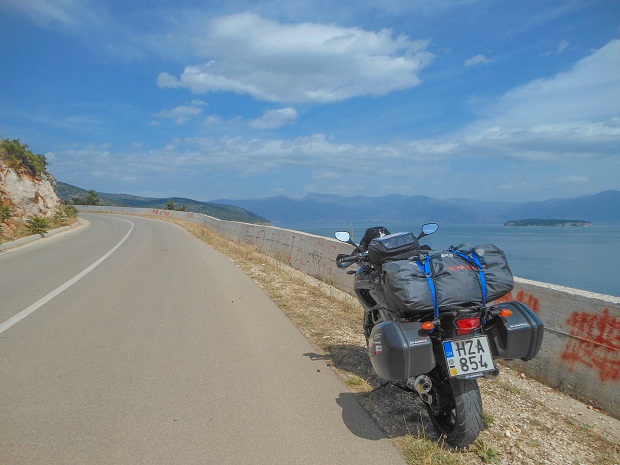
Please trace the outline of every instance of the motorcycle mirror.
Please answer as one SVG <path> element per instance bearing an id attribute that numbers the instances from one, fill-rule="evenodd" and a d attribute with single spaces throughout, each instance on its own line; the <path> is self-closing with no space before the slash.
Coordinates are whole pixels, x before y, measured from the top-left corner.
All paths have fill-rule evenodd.
<path id="1" fill-rule="evenodd" d="M 335 233 L 335 236 L 339 241 L 347 243 L 357 248 L 359 247 L 351 238 L 349 232 L 343 231 L 339 231 Z"/>
<path id="2" fill-rule="evenodd" d="M 427 236 L 434 233 L 439 229 L 439 225 L 436 223 L 427 223 L 422 226 L 422 231 L 420 235 L 418 236 L 418 240 L 423 237 Z"/>
<path id="3" fill-rule="evenodd" d="M 336 240 L 337 239 L 342 242 L 347 242 L 350 240 L 350 236 L 349 232 L 343 231 L 339 231 L 335 233 Z"/>

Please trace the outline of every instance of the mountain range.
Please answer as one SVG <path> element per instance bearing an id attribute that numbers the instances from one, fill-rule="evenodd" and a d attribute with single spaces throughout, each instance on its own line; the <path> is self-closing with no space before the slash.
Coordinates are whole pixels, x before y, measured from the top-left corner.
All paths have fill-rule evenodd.
<path id="1" fill-rule="evenodd" d="M 444 224 L 502 224 L 508 221 L 536 218 L 541 219 L 581 220 L 597 223 L 620 224 L 620 190 L 609 190 L 597 194 L 570 198 L 553 199 L 535 202 L 505 202 L 485 201 L 460 198 L 441 200 L 425 196 L 388 195 L 380 197 L 355 196 L 351 197 L 317 194 L 309 194 L 302 198 L 294 198 L 283 196 L 246 200 L 219 199 L 212 202 L 234 205 L 248 210 L 270 220 L 273 225 L 288 227 L 296 225 L 347 224 L 371 224 L 409 225 L 435 221 Z"/>
<path id="2" fill-rule="evenodd" d="M 174 196 L 172 200 L 177 208 L 183 206 L 189 211 L 201 213 L 222 219 L 252 223 L 270 223 L 276 226 L 289 227 L 297 225 L 368 224 L 408 225 L 429 222 L 439 222 L 443 224 L 502 224 L 506 222 L 527 219 L 579 220 L 602 224 L 620 224 L 620 190 L 608 190 L 597 194 L 532 202 L 502 202 L 455 198 L 442 200 L 420 195 L 409 196 L 392 194 L 380 197 L 309 194 L 301 198 L 294 198 L 282 195 L 273 197 L 242 200 L 220 199 L 204 202 Z M 103 204 L 121 206 L 164 209 L 171 198 L 152 198 L 121 194 L 98 193 Z M 58 181 L 57 195 L 64 200 L 86 197 L 87 190 Z"/>
<path id="3" fill-rule="evenodd" d="M 250 223 L 269 224 L 268 220 L 249 211 L 241 207 L 211 202 L 202 202 L 190 199 L 177 197 L 167 198 L 156 198 L 142 197 L 125 194 L 121 194 L 101 193 L 97 192 L 101 205 L 106 205 L 126 207 L 165 209 L 171 200 L 177 209 L 183 208 L 185 211 L 201 213 L 223 220 L 237 221 Z M 79 204 L 88 194 L 87 190 L 66 183 L 58 182 L 56 190 L 58 196 L 61 200 Z"/>

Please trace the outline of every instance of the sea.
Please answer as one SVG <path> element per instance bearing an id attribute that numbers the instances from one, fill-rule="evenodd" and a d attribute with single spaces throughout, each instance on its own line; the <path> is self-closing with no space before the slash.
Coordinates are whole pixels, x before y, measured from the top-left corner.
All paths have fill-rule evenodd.
<path id="1" fill-rule="evenodd" d="M 440 225 L 439 230 L 435 233 L 422 239 L 420 243 L 429 245 L 435 250 L 441 250 L 464 243 L 474 245 L 493 243 L 504 251 L 514 276 L 613 296 L 620 297 L 620 225 L 595 225 L 591 227 L 519 227 L 499 225 Z M 349 224 L 335 225 L 278 224 L 281 227 L 333 238 L 335 230 L 349 231 L 356 242 L 360 240 L 367 227 L 378 225 Z M 390 232 L 409 231 L 419 234 L 420 226 L 394 226 L 384 225 Z"/>

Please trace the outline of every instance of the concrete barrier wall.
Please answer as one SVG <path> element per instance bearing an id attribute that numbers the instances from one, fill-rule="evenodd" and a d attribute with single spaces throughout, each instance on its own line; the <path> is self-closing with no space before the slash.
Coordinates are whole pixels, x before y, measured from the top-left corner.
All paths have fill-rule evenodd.
<path id="1" fill-rule="evenodd" d="M 587 292 L 523 279 L 515 278 L 515 289 L 501 301 L 520 300 L 534 310 L 545 324 L 545 336 L 540 353 L 534 360 L 527 362 L 513 362 L 529 375 L 551 387 L 555 387 L 591 403 L 620 419 L 620 298 Z M 275 227 L 219 220 L 202 214 L 161 210 L 101 207 L 79 207 L 79 211 L 91 211 L 162 216 L 172 216 L 201 224 L 237 242 L 252 244 L 260 251 L 276 258 L 303 272 L 321 279 L 346 292 L 352 292 L 352 277 L 336 267 L 335 258 L 338 253 L 349 253 L 352 247 L 332 239 Z"/>

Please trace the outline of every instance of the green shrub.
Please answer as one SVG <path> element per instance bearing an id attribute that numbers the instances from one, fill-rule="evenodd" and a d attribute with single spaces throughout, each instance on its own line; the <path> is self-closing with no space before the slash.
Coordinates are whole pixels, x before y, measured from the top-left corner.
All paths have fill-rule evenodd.
<path id="1" fill-rule="evenodd" d="M 55 211 L 54 219 L 58 222 L 63 223 L 67 222 L 71 218 L 75 218 L 77 215 L 77 210 L 74 206 L 70 205 L 62 205 Z"/>
<path id="2" fill-rule="evenodd" d="M 499 464 L 501 463 L 498 458 L 499 452 L 480 438 L 478 438 L 473 444 L 472 451 L 480 457 L 484 463 Z"/>
<path id="3" fill-rule="evenodd" d="M 9 205 L 1 204 L 0 205 L 0 223 L 4 223 L 8 221 L 12 216 L 12 211 Z"/>
<path id="4" fill-rule="evenodd" d="M 34 234 L 39 234 L 43 235 L 45 233 L 50 229 L 50 223 L 48 219 L 40 217 L 29 217 L 26 221 L 26 228 Z"/>
<path id="5" fill-rule="evenodd" d="M 65 205 L 64 207 L 65 213 L 68 218 L 76 218 L 78 214 L 78 210 L 72 205 Z"/>
<path id="6" fill-rule="evenodd" d="M 5 138 L 0 141 L 0 158 L 4 159 L 13 169 L 19 169 L 20 167 L 24 167 L 30 171 L 30 173 L 36 176 L 46 173 L 47 163 L 45 156 L 33 153 L 26 144 L 22 144 L 19 139 L 12 140 Z"/>

